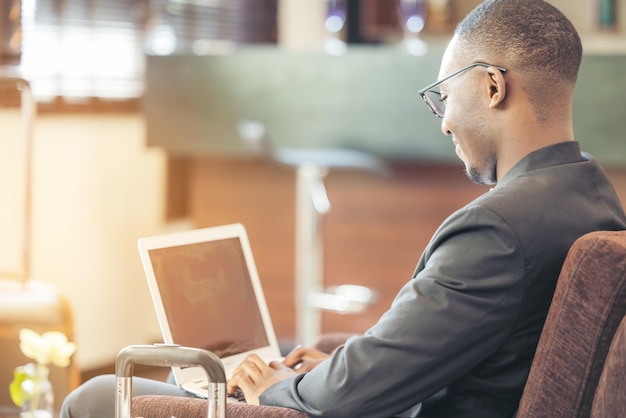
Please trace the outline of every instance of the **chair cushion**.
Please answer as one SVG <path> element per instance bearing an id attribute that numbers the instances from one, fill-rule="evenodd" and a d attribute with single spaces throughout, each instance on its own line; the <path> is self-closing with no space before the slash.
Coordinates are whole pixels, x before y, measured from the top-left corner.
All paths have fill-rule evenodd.
<path id="1" fill-rule="evenodd" d="M 576 417 L 589 415 L 595 392 L 611 341 L 626 310 L 626 231 L 612 232 L 592 232 L 578 239 L 572 247 L 564 264 L 520 404 L 518 417 Z"/>
<path id="2" fill-rule="evenodd" d="M 591 418 L 616 417 L 620 416 L 624 413 L 626 402 L 626 317 L 624 317 L 616 334 L 611 345 L 599 383 L 596 391 L 591 414 Z"/>
<path id="3" fill-rule="evenodd" d="M 132 413 L 133 417 L 153 418 L 191 418 L 206 417 L 208 404 L 206 399 L 173 396 L 153 395 L 142 395 L 133 397 L 132 404 Z M 309 416 L 293 409 L 269 406 L 263 406 L 233 403 L 227 403 L 226 416 L 237 418 L 305 418 Z"/>

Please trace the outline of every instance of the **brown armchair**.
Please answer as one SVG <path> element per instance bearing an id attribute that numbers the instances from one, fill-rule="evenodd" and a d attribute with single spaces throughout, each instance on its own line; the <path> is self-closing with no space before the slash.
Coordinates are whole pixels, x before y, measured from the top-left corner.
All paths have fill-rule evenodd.
<path id="1" fill-rule="evenodd" d="M 565 262 L 520 404 L 517 418 L 566 417 L 614 417 L 623 416 L 626 399 L 626 318 L 626 231 L 613 232 L 594 232 L 581 237 L 572 247 Z M 205 400 L 151 395 L 133 397 L 132 406 L 133 415 L 148 418 L 164 417 L 193 418 L 207 416 L 207 404 Z M 306 414 L 285 408 L 239 404 L 227 404 L 226 416 L 239 418 L 266 417 L 271 418 L 304 418 Z"/>

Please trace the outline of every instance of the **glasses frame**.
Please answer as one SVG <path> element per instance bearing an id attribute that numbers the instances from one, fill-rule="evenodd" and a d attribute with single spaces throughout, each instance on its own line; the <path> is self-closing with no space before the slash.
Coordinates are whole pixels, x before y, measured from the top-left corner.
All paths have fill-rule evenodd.
<path id="1" fill-rule="evenodd" d="M 433 89 L 448 80 L 470 69 L 478 66 L 487 68 L 489 67 L 493 67 L 505 74 L 508 70 L 502 67 L 482 62 L 475 62 L 459 70 L 448 76 L 429 85 L 418 91 L 418 93 L 422 98 L 425 102 L 429 109 L 439 118 L 443 118 L 445 111 L 440 113 L 437 106 L 433 104 L 426 94 L 429 92 L 434 93 L 440 96 L 442 94 L 437 91 L 433 91 Z"/>

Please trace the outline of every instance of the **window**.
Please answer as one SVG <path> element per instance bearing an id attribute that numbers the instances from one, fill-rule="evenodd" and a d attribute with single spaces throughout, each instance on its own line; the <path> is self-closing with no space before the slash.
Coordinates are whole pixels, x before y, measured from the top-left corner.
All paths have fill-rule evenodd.
<path id="1" fill-rule="evenodd" d="M 33 92 L 38 101 L 47 102 L 62 98 L 67 102 L 80 102 L 94 98 L 110 101 L 136 99 L 143 95 L 144 53 L 191 53 L 198 54 L 211 53 L 213 47 L 227 41 L 238 43 L 263 42 L 276 42 L 276 0 L 21 0 L 21 51 L 10 50 L 9 45 L 15 45 L 15 41 L 3 33 L 3 51 L 18 56 L 22 74 L 31 81 Z M 2 10 L 4 20 L 9 18 L 8 10 Z"/>

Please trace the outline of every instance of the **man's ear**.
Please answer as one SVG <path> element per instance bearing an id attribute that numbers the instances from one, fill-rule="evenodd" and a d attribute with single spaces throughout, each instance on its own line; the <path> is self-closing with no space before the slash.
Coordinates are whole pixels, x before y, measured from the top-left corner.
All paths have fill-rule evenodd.
<path id="1" fill-rule="evenodd" d="M 504 101 L 506 97 L 507 92 L 506 87 L 506 82 L 501 71 L 494 67 L 487 67 L 487 73 L 489 89 L 488 93 L 490 98 L 489 108 L 493 109 L 494 108 L 501 105 Z"/>

